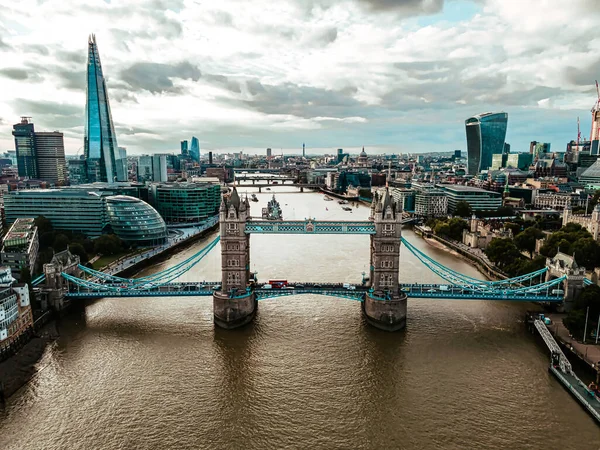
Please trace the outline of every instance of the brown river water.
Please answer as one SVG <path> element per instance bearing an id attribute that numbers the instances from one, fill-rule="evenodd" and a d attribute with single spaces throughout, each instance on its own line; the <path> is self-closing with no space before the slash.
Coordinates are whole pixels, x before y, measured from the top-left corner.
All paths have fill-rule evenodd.
<path id="1" fill-rule="evenodd" d="M 226 331 L 213 327 L 211 297 L 117 298 L 90 301 L 59 323 L 60 338 L 46 350 L 33 380 L 10 398 L 0 416 L 0 450 L 45 449 L 297 449 L 600 449 L 600 429 L 548 372 L 549 353 L 526 329 L 522 319 L 529 304 L 488 301 L 409 300 L 407 331 L 388 333 L 371 328 L 363 320 L 359 302 L 313 295 L 304 295 L 261 301 L 255 323 L 240 330 Z M 251 269 L 258 271 L 259 279 L 359 283 L 369 264 L 368 236 L 252 235 L 251 240 Z M 365 205 L 346 213 L 337 202 L 325 202 L 319 193 L 296 193 L 294 188 L 274 188 L 286 219 L 367 219 L 369 210 Z M 482 277 L 472 266 L 445 251 L 434 248 L 407 230 L 404 236 L 434 259 L 466 275 Z M 409 282 L 441 282 L 403 248 L 399 280 Z M 218 246 L 181 280 L 220 280 L 220 250 Z M 216 232 L 148 270 L 160 271 L 194 254 L 216 236 Z M 272 194 L 264 191 L 252 205 L 252 213 L 257 216 Z"/>

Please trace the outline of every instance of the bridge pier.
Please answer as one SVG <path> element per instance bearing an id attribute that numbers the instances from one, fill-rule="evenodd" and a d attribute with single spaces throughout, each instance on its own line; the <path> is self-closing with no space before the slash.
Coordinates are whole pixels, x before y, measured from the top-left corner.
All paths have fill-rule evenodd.
<path id="1" fill-rule="evenodd" d="M 366 321 L 371 325 L 385 331 L 398 331 L 405 328 L 406 324 L 407 308 L 407 295 L 402 292 L 401 295 L 389 299 L 379 298 L 367 291 L 362 307 Z"/>
<path id="2" fill-rule="evenodd" d="M 300 187 L 300 192 L 303 193 L 304 191 L 304 187 Z"/>
<path id="3" fill-rule="evenodd" d="M 218 326 L 225 329 L 234 329 L 246 325 L 252 321 L 257 311 L 257 301 L 253 291 L 242 297 L 229 298 L 230 296 L 222 292 L 215 292 L 213 295 L 213 309 L 214 323 Z"/>
<path id="4" fill-rule="evenodd" d="M 258 192 L 261 193 L 262 192 L 262 188 L 260 185 L 258 188 Z"/>
<path id="5" fill-rule="evenodd" d="M 363 305 L 363 309 L 367 322 L 376 327 L 388 331 L 397 331 L 406 327 L 407 294 L 399 289 L 399 260 L 401 236 L 402 205 L 397 203 L 386 188 L 383 192 L 375 192 L 371 208 L 371 216 L 375 226 L 375 234 L 371 235 L 370 254 L 370 276 L 371 290 L 366 293 Z"/>

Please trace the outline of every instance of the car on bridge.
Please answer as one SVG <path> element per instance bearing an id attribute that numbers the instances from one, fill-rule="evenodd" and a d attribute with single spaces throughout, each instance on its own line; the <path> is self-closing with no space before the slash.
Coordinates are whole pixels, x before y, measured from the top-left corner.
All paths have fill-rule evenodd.
<path id="1" fill-rule="evenodd" d="M 295 287 L 297 289 L 303 289 L 306 287 L 302 284 L 296 284 Z"/>
<path id="2" fill-rule="evenodd" d="M 215 285 L 210 289 L 215 290 L 217 290 L 221 289 L 221 285 Z"/>

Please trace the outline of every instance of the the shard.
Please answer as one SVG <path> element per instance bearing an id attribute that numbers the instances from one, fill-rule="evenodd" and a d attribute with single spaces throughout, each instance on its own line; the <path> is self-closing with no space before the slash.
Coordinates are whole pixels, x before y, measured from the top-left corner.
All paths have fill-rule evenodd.
<path id="1" fill-rule="evenodd" d="M 116 167 L 115 156 L 118 147 L 110 109 L 108 95 L 97 46 L 95 36 L 91 35 L 88 42 L 86 116 L 84 146 L 84 152 L 86 163 L 86 172 L 87 182 L 94 182 L 98 181 L 112 183 L 118 180 Z"/>

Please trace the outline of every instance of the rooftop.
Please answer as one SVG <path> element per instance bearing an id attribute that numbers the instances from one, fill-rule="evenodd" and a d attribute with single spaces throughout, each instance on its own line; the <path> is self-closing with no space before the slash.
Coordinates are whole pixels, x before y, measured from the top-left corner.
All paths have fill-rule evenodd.
<path id="1" fill-rule="evenodd" d="M 480 188 L 470 186 L 458 185 L 452 185 L 442 184 L 437 186 L 447 191 L 464 192 L 479 192 L 489 194 L 499 195 L 499 193 L 494 191 L 490 191 Z"/>

